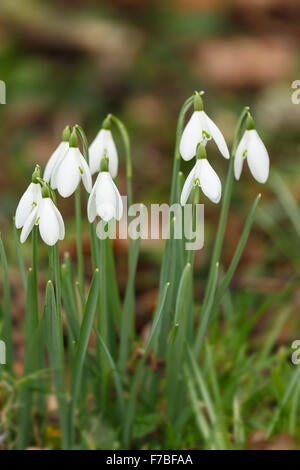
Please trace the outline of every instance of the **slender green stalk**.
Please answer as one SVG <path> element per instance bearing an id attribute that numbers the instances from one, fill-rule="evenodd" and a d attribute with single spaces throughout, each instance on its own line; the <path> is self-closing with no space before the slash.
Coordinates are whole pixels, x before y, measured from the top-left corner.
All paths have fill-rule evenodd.
<path id="1" fill-rule="evenodd" d="M 103 340 L 99 331 L 97 327 L 94 325 L 93 327 L 97 337 L 105 353 L 114 377 L 115 384 L 117 395 L 117 399 L 119 404 L 120 412 L 122 419 L 124 419 L 125 415 L 125 405 L 124 394 L 121 377 L 112 356 L 111 355 L 106 345 Z"/>
<path id="2" fill-rule="evenodd" d="M 96 309 L 98 297 L 99 271 L 100 270 L 96 269 L 93 276 L 87 301 L 85 305 L 82 324 L 81 323 L 79 338 L 76 348 L 76 352 L 74 362 L 72 369 L 71 401 L 70 418 L 70 446 L 73 447 L 75 438 L 75 415 L 79 394 L 83 367 L 87 351 L 88 343 L 93 325 Z"/>
<path id="3" fill-rule="evenodd" d="M 34 282 L 34 274 L 32 268 L 30 268 L 28 274 L 27 282 L 26 299 L 25 328 L 25 344 L 24 367 L 23 378 L 34 372 L 36 368 L 36 364 L 38 356 L 38 352 L 33 350 L 32 345 L 36 344 L 33 339 L 38 326 L 38 318 L 36 310 L 34 307 L 34 293 L 35 289 Z M 18 419 L 18 435 L 16 449 L 24 449 L 29 444 L 31 432 L 30 425 L 32 406 L 32 392 L 30 388 L 31 385 L 29 381 L 22 387 L 20 395 L 20 409 Z"/>
<path id="4" fill-rule="evenodd" d="M 167 283 L 164 287 L 161 298 L 156 315 L 155 315 L 151 330 L 147 341 L 143 355 L 136 369 L 130 390 L 129 399 L 128 404 L 126 408 L 126 417 L 124 423 L 123 431 L 122 435 L 123 445 L 125 449 L 129 449 L 130 445 L 132 432 L 132 428 L 134 420 L 135 413 L 138 388 L 142 378 L 144 371 L 144 367 L 148 352 L 152 343 L 159 326 L 161 320 L 164 312 L 164 306 L 166 301 L 169 284 Z"/>
<path id="5" fill-rule="evenodd" d="M 106 239 L 100 241 L 100 279 L 99 300 L 99 304 L 98 329 L 101 336 L 105 344 L 109 344 L 108 341 L 108 312 L 107 283 L 107 272 Z M 99 343 L 99 363 L 101 371 L 101 399 L 102 409 L 105 410 L 107 406 L 108 390 L 108 364 L 105 352 Z"/>
<path id="6" fill-rule="evenodd" d="M 167 382 L 166 387 L 168 399 L 167 406 L 167 412 L 169 421 L 175 428 L 177 417 L 181 411 L 183 403 L 182 384 L 183 386 L 183 371 L 182 366 L 184 362 L 186 341 L 187 325 L 190 291 L 190 285 L 192 274 L 192 268 L 190 263 L 187 263 L 183 271 L 179 285 L 176 303 L 175 315 L 173 329 L 167 345 Z"/>
<path id="7" fill-rule="evenodd" d="M 129 134 L 127 129 L 123 122 L 118 118 L 114 115 L 109 115 L 111 119 L 117 127 L 120 135 L 122 139 L 125 151 L 126 163 L 127 190 L 128 204 L 130 208 L 133 203 L 133 198 L 132 175 L 132 165 L 131 148 Z M 133 262 L 134 254 L 134 247 L 133 240 L 129 239 L 129 271 Z"/>
<path id="8" fill-rule="evenodd" d="M 243 229 L 243 231 L 230 265 L 217 290 L 215 295 L 211 296 L 214 289 L 211 287 L 207 303 L 200 322 L 195 345 L 195 351 L 196 355 L 199 354 L 204 344 L 205 337 L 209 327 L 211 324 L 215 316 L 222 299 L 230 283 L 238 265 L 241 256 L 248 239 L 258 203 L 261 197 L 260 193 L 256 198 L 249 213 Z M 212 298 L 213 299 L 213 303 L 211 307 L 209 304 Z"/>
<path id="9" fill-rule="evenodd" d="M 15 246 L 19 267 L 22 279 L 23 286 L 26 291 L 27 281 L 26 272 L 23 259 L 22 256 L 20 247 L 20 243 L 18 234 L 17 229 L 15 225 L 15 220 L 13 220 L 13 233 Z"/>
<path id="10" fill-rule="evenodd" d="M 128 204 L 129 208 L 132 205 L 133 201 L 132 178 L 132 164 L 131 151 L 130 140 L 128 132 L 126 127 L 122 121 L 114 115 L 110 115 L 111 119 L 116 125 L 121 136 L 124 145 L 126 160 L 126 168 L 127 184 Z"/>
<path id="11" fill-rule="evenodd" d="M 133 337 L 134 314 L 134 285 L 139 252 L 140 244 L 140 237 L 135 242 L 132 263 L 130 268 L 128 281 L 126 289 L 124 304 L 124 308 L 122 317 L 121 322 L 121 329 L 119 355 L 119 367 L 121 374 L 125 374 L 128 357 L 129 347 L 129 339 Z"/>
<path id="12" fill-rule="evenodd" d="M 57 397 L 61 429 L 62 431 L 62 447 L 66 450 L 69 446 L 70 441 L 69 436 L 68 405 L 66 395 L 64 376 L 64 354 L 62 336 L 62 327 L 60 314 L 57 308 L 57 301 L 54 294 L 53 284 L 51 280 L 47 282 L 44 312 L 45 318 L 48 354 L 50 365 L 53 371 L 54 384 Z"/>
<path id="13" fill-rule="evenodd" d="M 211 259 L 207 285 L 205 292 L 205 295 L 203 303 L 203 311 L 206 309 L 208 300 L 209 293 L 211 289 L 211 284 L 213 280 L 214 271 L 216 263 L 219 261 L 221 254 L 228 213 L 231 199 L 233 181 L 234 177 L 234 163 L 235 153 L 242 133 L 249 108 L 245 106 L 240 116 L 236 129 L 232 147 L 231 154 L 227 176 L 225 185 L 222 205 L 217 234 Z"/>
<path id="14" fill-rule="evenodd" d="M 210 312 L 212 307 L 216 291 L 217 285 L 219 266 L 218 261 L 215 266 L 214 273 L 209 294 L 205 308 L 202 313 L 199 326 L 196 337 L 194 346 L 194 350 L 197 357 L 203 345 L 205 337 L 206 327 L 208 323 L 209 319 Z"/>
<path id="15" fill-rule="evenodd" d="M 80 289 L 84 293 L 84 262 L 83 258 L 82 235 L 82 224 L 81 203 L 80 186 L 78 186 L 75 192 L 75 206 L 76 228 L 76 237 L 77 251 L 78 273 L 78 277 Z"/>
<path id="16" fill-rule="evenodd" d="M 0 235 L 0 258 L 2 266 L 3 272 L 3 293 L 4 297 L 3 308 L 3 318 L 4 322 L 2 332 L 4 342 L 5 340 L 6 350 L 6 368 L 12 376 L 13 374 L 13 351 L 12 328 L 12 321 L 11 298 L 10 285 L 8 269 L 7 260 L 4 247 L 2 240 Z"/>
<path id="17" fill-rule="evenodd" d="M 176 202 L 177 182 L 177 176 L 180 169 L 180 158 L 181 158 L 179 149 L 180 145 L 180 141 L 183 129 L 186 114 L 193 103 L 194 95 L 192 95 L 186 100 L 182 106 L 178 117 L 176 133 L 175 148 L 174 152 L 173 169 L 171 188 L 170 205 Z"/>

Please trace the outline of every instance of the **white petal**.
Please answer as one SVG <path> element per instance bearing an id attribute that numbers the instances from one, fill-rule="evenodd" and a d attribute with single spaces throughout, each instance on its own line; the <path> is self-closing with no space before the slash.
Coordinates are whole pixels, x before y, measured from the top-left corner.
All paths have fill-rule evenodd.
<path id="1" fill-rule="evenodd" d="M 84 185 L 87 192 L 90 193 L 92 188 L 92 180 L 90 170 L 88 165 L 85 159 L 81 153 L 79 152 L 80 167 L 82 171 L 82 174 L 80 170 L 82 180 Z"/>
<path id="2" fill-rule="evenodd" d="M 59 239 L 62 240 L 64 239 L 65 235 L 65 228 L 63 219 L 61 215 L 61 214 L 53 202 L 53 208 L 57 218 L 59 226 Z"/>
<path id="3" fill-rule="evenodd" d="M 33 227 L 37 219 L 38 211 L 38 207 L 35 207 L 31 212 L 25 222 L 22 229 L 20 237 L 20 242 L 23 243 L 25 242 Z"/>
<path id="4" fill-rule="evenodd" d="M 185 128 L 182 134 L 180 144 L 180 153 L 183 159 L 187 161 L 193 158 L 196 154 L 197 146 L 199 142 L 203 140 L 202 131 L 203 130 L 201 116 L 201 112 L 197 111 L 192 114 L 192 115 Z"/>
<path id="5" fill-rule="evenodd" d="M 21 228 L 24 224 L 29 215 L 33 209 L 33 208 L 37 206 L 40 201 L 41 197 L 41 189 L 40 184 L 31 183 L 25 192 L 22 196 L 17 207 L 15 218 L 15 222 L 16 228 Z"/>
<path id="6" fill-rule="evenodd" d="M 96 180 L 89 197 L 88 202 L 87 209 L 88 219 L 91 224 L 95 219 L 97 214 L 96 205 L 96 191 L 97 185 L 99 181 L 99 177 L 101 173 L 99 173 Z"/>
<path id="7" fill-rule="evenodd" d="M 57 215 L 53 201 L 49 198 L 43 198 L 40 204 L 38 213 L 39 219 L 38 223 L 39 225 L 39 229 L 41 237 L 47 245 L 52 246 L 57 242 L 60 237 L 61 232 L 60 228 L 60 224 Z"/>
<path id="8" fill-rule="evenodd" d="M 116 147 L 110 130 L 101 129 L 94 140 L 90 146 L 89 151 L 89 162 L 90 170 L 92 175 L 100 170 L 100 164 L 106 149 L 106 155 L 109 160 L 109 172 L 114 179 L 117 175 L 118 167 L 118 156 Z"/>
<path id="9" fill-rule="evenodd" d="M 195 178 L 199 177 L 201 188 L 203 192 L 212 202 L 217 203 L 220 201 L 222 190 L 221 182 L 217 174 L 209 163 L 207 159 L 198 160 L 199 165 L 196 169 L 195 174 Z"/>
<path id="10" fill-rule="evenodd" d="M 234 159 L 234 171 L 235 177 L 238 181 L 240 178 L 241 174 L 245 158 L 246 158 L 246 151 L 248 139 L 248 132 L 250 132 L 246 130 L 243 135 L 238 145 Z"/>
<path id="11" fill-rule="evenodd" d="M 216 125 L 208 116 L 203 110 L 202 112 L 204 117 L 207 123 L 207 128 L 208 126 L 207 132 L 211 135 L 217 146 L 220 152 L 226 159 L 230 159 L 229 151 L 225 140 L 220 130 Z"/>
<path id="12" fill-rule="evenodd" d="M 194 185 L 194 182 L 195 170 L 198 160 L 197 161 L 195 165 L 190 172 L 184 184 L 181 195 L 180 202 L 183 207 L 186 203 Z"/>
<path id="13" fill-rule="evenodd" d="M 68 149 L 69 147 L 69 143 L 67 142 L 60 142 L 60 143 L 56 149 L 52 154 L 49 159 L 46 165 L 43 178 L 45 181 L 49 183 L 54 169 L 56 165 L 61 159 Z"/>
<path id="14" fill-rule="evenodd" d="M 255 129 L 249 131 L 249 136 L 247 152 L 247 160 L 249 168 L 254 178 L 260 183 L 264 183 L 267 181 L 269 173 L 269 156 L 265 146 L 263 142 Z"/>
<path id="15" fill-rule="evenodd" d="M 117 206 L 118 204 L 117 197 L 113 182 L 111 176 L 109 172 L 102 172 L 99 174 L 99 178 L 96 190 L 96 204 L 97 212 L 103 220 L 108 221 L 112 218 L 117 218 Z"/>
<path id="16" fill-rule="evenodd" d="M 121 196 L 117 187 L 113 181 L 112 182 L 113 186 L 115 190 L 116 196 L 116 200 L 117 204 L 116 209 L 116 218 L 118 221 L 122 218 L 123 212 L 123 204 Z"/>
<path id="17" fill-rule="evenodd" d="M 71 146 L 63 158 L 58 168 L 56 175 L 56 179 L 57 189 L 60 195 L 65 198 L 71 196 L 75 191 L 80 181 L 80 172 L 79 168 L 80 162 L 78 155 L 79 149 Z"/>

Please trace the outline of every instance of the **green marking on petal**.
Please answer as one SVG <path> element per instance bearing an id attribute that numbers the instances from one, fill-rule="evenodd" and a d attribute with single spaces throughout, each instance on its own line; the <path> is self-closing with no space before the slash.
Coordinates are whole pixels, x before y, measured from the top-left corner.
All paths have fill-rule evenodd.
<path id="1" fill-rule="evenodd" d="M 40 217 L 38 217 L 35 223 L 35 224 L 39 224 L 38 223 L 40 219 Z"/>
<path id="2" fill-rule="evenodd" d="M 83 171 L 81 167 L 80 166 L 78 167 L 81 174 L 83 174 Z"/>
<path id="3" fill-rule="evenodd" d="M 37 203 L 34 201 L 33 200 L 32 206 L 37 206 Z"/>
<path id="4" fill-rule="evenodd" d="M 200 188 L 200 181 L 198 177 L 194 180 L 194 183 L 195 187 L 197 184 Z"/>
<path id="5" fill-rule="evenodd" d="M 206 138 L 206 139 L 210 139 L 211 137 L 209 133 L 208 133 L 204 130 L 202 130 L 202 136 Z"/>
<path id="6" fill-rule="evenodd" d="M 247 154 L 247 149 L 245 149 L 242 155 L 243 158 L 246 158 Z"/>

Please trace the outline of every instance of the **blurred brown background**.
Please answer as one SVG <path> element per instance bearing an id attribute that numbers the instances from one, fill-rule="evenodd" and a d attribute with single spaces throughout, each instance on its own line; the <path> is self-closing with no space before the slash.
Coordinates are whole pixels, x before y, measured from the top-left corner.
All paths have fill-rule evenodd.
<path id="1" fill-rule="evenodd" d="M 300 106 L 291 103 L 291 83 L 300 77 L 299 51 L 300 35 L 300 2 L 296 0 L 227 0 L 185 0 L 163 1 L 118 0 L 113 2 L 86 0 L 0 0 L 0 77 L 7 85 L 7 105 L 0 105 L 1 170 L 0 175 L 1 232 L 7 241 L 10 263 L 15 259 L 11 233 L 12 218 L 19 198 L 29 183 L 33 166 L 37 162 L 43 166 L 58 143 L 62 128 L 67 124 L 78 123 L 84 127 L 90 140 L 95 136 L 106 113 L 113 112 L 127 124 L 132 139 L 135 200 L 147 203 L 168 201 L 177 115 L 182 103 L 195 90 L 205 90 L 206 111 L 220 127 L 230 145 L 239 112 L 244 105 L 250 105 L 260 134 L 269 150 L 272 169 L 276 169 L 292 192 L 296 200 L 300 201 L 299 176 L 299 148 Z M 278 201 L 274 184 L 261 186 L 252 179 L 245 166 L 241 181 L 235 184 L 223 259 L 226 266 L 234 250 L 250 205 L 258 191 L 263 194 L 261 207 L 235 282 L 264 292 L 275 291 L 288 279 L 296 273 L 299 260 L 299 238 Z M 138 276 L 137 289 L 155 289 L 159 267 L 159 245 L 148 241 L 143 248 L 142 268 L 144 276 Z M 206 247 L 197 257 L 198 276 L 205 278 L 207 263 L 220 209 L 205 199 L 206 227 Z M 209 144 L 209 158 L 224 182 L 228 163 L 217 153 L 215 145 Z M 67 234 L 73 234 L 73 201 L 59 199 L 59 207 L 68 223 Z M 120 184 L 123 194 L 126 190 L 123 153 L 120 149 L 121 170 Z M 66 239 L 65 245 L 72 253 L 72 243 Z M 182 166 L 186 173 L 191 167 L 191 163 Z M 121 260 L 124 248 L 119 247 Z M 148 302 L 143 296 L 143 306 Z"/>

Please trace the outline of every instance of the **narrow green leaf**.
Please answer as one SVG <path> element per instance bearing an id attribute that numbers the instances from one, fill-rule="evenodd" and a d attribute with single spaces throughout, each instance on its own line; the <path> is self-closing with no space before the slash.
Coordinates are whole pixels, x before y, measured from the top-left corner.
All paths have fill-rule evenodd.
<path id="1" fill-rule="evenodd" d="M 12 322 L 11 299 L 10 284 L 6 254 L 5 251 L 1 236 L 0 237 L 0 257 L 3 273 L 3 294 L 4 298 L 3 307 L 3 320 L 2 337 L 5 342 L 6 348 L 6 364 L 5 368 L 13 375 L 13 352 L 12 329 Z"/>
<path id="2" fill-rule="evenodd" d="M 65 450 L 69 447 L 68 410 L 64 378 L 64 355 L 62 337 L 62 325 L 57 308 L 52 281 L 49 280 L 47 284 L 44 311 L 46 331 L 46 340 L 50 365 L 53 370 L 53 375 L 56 394 L 57 396 L 60 420 L 62 432 L 62 445 Z"/>
<path id="3" fill-rule="evenodd" d="M 71 399 L 70 424 L 71 440 L 71 447 L 74 443 L 75 429 L 75 415 L 79 392 L 82 372 L 88 344 L 96 310 L 98 295 L 99 271 L 100 270 L 96 269 L 93 276 L 88 297 L 85 305 L 83 319 L 80 329 L 80 333 L 78 343 L 76 347 L 76 354 L 73 367 L 72 374 Z"/>
<path id="4" fill-rule="evenodd" d="M 162 319 L 162 315 L 164 311 L 164 306 L 166 301 L 169 284 L 166 284 L 163 291 L 159 308 L 154 319 L 147 343 L 145 349 L 144 353 L 137 366 L 131 386 L 125 421 L 123 429 L 123 436 L 122 434 L 124 448 L 128 449 L 130 445 L 132 432 L 132 427 L 134 419 L 135 414 L 136 402 L 138 390 L 139 385 L 144 372 L 144 367 L 147 355 L 147 351 L 148 352 L 156 332 L 158 330 L 159 324 Z"/>
<path id="5" fill-rule="evenodd" d="M 13 220 L 13 231 L 14 241 L 19 267 L 22 279 L 23 286 L 26 291 L 27 280 L 25 267 L 21 252 L 20 243 L 17 229 L 15 225 L 15 220 Z"/>

